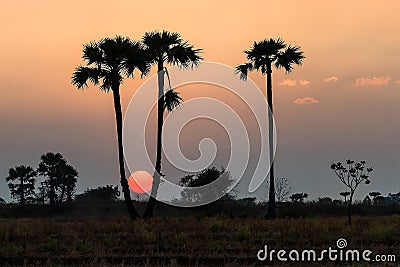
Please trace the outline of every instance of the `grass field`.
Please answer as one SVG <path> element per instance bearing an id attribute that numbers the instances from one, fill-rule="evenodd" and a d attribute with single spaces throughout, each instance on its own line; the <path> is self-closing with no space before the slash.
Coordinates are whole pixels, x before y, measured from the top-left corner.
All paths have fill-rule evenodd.
<path id="1" fill-rule="evenodd" d="M 217 216 L 213 217 L 156 218 L 149 220 L 130 221 L 126 218 L 104 220 L 86 219 L 81 221 L 64 219 L 0 219 L 0 265 L 5 266 L 170 266 L 240 266 L 265 265 L 271 262 L 258 262 L 256 253 L 266 245 L 272 249 L 312 249 L 319 250 L 336 247 L 337 238 L 345 238 L 348 243 L 347 249 L 371 250 L 374 254 L 394 254 L 398 262 L 400 258 L 400 216 L 373 217 L 369 216 L 362 217 L 358 216 L 354 217 L 354 223 L 352 227 L 347 226 L 345 217 L 328 217 L 297 219 L 277 219 L 273 221 L 261 219 L 231 219 Z M 354 263 L 334 263 L 326 261 L 323 266 L 366 266 L 366 262 Z M 275 266 L 317 266 L 322 265 L 308 262 L 287 264 L 285 265 L 275 262 Z M 397 262 L 384 264 L 373 264 L 370 266 L 398 266 Z"/>

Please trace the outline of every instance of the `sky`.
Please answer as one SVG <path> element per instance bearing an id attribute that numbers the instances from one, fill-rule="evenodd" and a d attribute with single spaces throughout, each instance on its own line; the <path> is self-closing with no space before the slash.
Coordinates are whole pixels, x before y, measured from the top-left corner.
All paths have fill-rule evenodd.
<path id="1" fill-rule="evenodd" d="M 276 176 L 290 179 L 294 192 L 307 192 L 311 199 L 326 196 L 338 199 L 339 193 L 346 190 L 330 169 L 331 163 L 348 159 L 366 160 L 374 169 L 369 186 L 362 186 L 355 197 L 362 199 L 368 192 L 378 191 L 385 195 L 400 191 L 400 181 L 397 170 L 400 147 L 400 126 L 398 122 L 398 104 L 400 100 L 400 61 L 399 2 L 395 0 L 375 1 L 315 1 L 206 1 L 197 2 L 172 0 L 144 2 L 126 1 L 4 1 L 0 10 L 0 93 L 0 121 L 1 125 L 0 144 L 0 198 L 9 199 L 9 191 L 4 180 L 9 168 L 22 164 L 37 166 L 41 154 L 51 151 L 61 153 L 79 171 L 78 192 L 104 184 L 119 184 L 115 123 L 112 97 L 92 86 L 84 90 L 78 90 L 71 85 L 70 78 L 76 66 L 82 63 L 82 44 L 108 36 L 122 35 L 139 40 L 145 31 L 161 30 L 178 31 L 186 41 L 204 50 L 204 60 L 222 63 L 233 67 L 245 61 L 243 50 L 250 48 L 253 42 L 266 38 L 281 38 L 289 44 L 301 46 L 306 56 L 303 65 L 295 68 L 292 74 L 286 75 L 284 71 L 273 70 L 274 112 L 277 130 Z M 124 82 L 121 91 L 124 111 L 137 88 L 146 80 L 139 77 Z M 249 75 L 261 89 L 265 91 L 265 78 L 258 74 Z M 257 192 L 262 198 L 263 192 Z"/>

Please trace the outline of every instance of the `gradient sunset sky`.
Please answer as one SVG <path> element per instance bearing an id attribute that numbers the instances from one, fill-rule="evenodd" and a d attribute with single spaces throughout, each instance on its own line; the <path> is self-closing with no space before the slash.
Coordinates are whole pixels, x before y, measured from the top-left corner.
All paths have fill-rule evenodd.
<path id="1" fill-rule="evenodd" d="M 112 97 L 92 86 L 82 92 L 71 86 L 70 77 L 76 66 L 82 63 L 82 44 L 108 36 L 122 35 L 139 40 L 145 31 L 165 29 L 178 32 L 195 47 L 203 48 L 205 60 L 219 62 L 233 67 L 245 61 L 243 50 L 249 48 L 255 40 L 280 37 L 290 44 L 301 46 L 306 56 L 303 66 L 296 67 L 290 76 L 281 71 L 273 71 L 274 108 L 278 137 L 276 164 L 276 176 L 289 178 L 295 192 L 306 192 L 313 198 L 324 196 L 339 198 L 338 193 L 346 190 L 330 169 L 331 163 L 351 158 L 357 161 L 366 160 L 374 169 L 370 186 L 362 186 L 355 197 L 362 198 L 369 192 L 376 191 L 386 194 L 400 191 L 399 167 L 400 141 L 399 107 L 400 99 L 400 33 L 399 0 L 372 1 L 315 1 L 176 1 L 99 1 L 4 1 L 0 10 L 0 34 L 1 38 L 0 61 L 0 120 L 1 124 L 0 147 L 0 198 L 9 199 L 9 191 L 4 180 L 9 168 L 22 164 L 37 166 L 41 154 L 49 151 L 60 152 L 79 172 L 78 191 L 106 184 L 119 184 L 115 123 Z M 124 83 L 122 89 L 123 108 L 127 107 L 130 98 L 144 80 L 137 77 Z M 264 77 L 253 73 L 250 77 L 264 90 Z"/>

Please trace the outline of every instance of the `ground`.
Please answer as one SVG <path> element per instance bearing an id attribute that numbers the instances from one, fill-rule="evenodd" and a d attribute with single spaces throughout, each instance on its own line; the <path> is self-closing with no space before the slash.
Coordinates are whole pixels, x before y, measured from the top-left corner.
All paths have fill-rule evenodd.
<path id="1" fill-rule="evenodd" d="M 326 217 L 266 220 L 262 218 L 232 219 L 219 216 L 210 217 L 202 216 L 179 218 L 156 218 L 149 220 L 138 220 L 132 221 L 125 217 L 109 219 L 86 219 L 82 220 L 57 218 L 49 219 L 0 219 L 0 266 L 7 266 L 250 266 L 257 265 L 264 266 L 272 262 L 259 262 L 255 254 L 266 245 L 275 250 L 309 249 L 322 250 L 331 247 L 336 248 L 336 241 L 340 238 L 345 238 L 348 243 L 347 249 L 371 250 L 374 254 L 395 255 L 397 263 L 374 264 L 370 266 L 397 266 L 400 261 L 400 216 L 355 216 L 351 227 L 347 225 L 345 217 Z M 350 263 L 325 261 L 323 266 L 367 266 L 366 262 Z M 275 261 L 274 266 L 319 266 L 322 264 L 309 262 L 285 264 Z"/>

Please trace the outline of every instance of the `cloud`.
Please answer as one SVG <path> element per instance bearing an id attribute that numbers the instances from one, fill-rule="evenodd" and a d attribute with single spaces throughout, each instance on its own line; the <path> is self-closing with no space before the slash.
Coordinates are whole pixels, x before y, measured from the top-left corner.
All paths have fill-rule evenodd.
<path id="1" fill-rule="evenodd" d="M 283 86 L 287 86 L 291 87 L 296 85 L 297 83 L 297 81 L 295 80 L 287 79 L 283 80 L 285 81 L 278 83 Z"/>
<path id="2" fill-rule="evenodd" d="M 394 83 L 399 84 L 400 84 L 400 80 L 398 80 Z"/>
<path id="3" fill-rule="evenodd" d="M 305 97 L 303 98 L 298 98 L 292 103 L 303 105 L 311 104 L 315 104 L 319 103 L 319 100 L 312 97 Z"/>
<path id="4" fill-rule="evenodd" d="M 369 86 L 379 86 L 386 85 L 390 82 L 391 78 L 391 77 L 386 76 L 382 76 L 380 77 L 376 77 L 370 78 L 362 77 L 355 80 L 352 86 L 354 87 Z"/>
<path id="5" fill-rule="evenodd" d="M 339 78 L 335 76 L 331 76 L 331 77 L 325 79 L 324 81 L 327 82 L 336 82 L 340 79 Z"/>
<path id="6" fill-rule="evenodd" d="M 295 86 L 299 83 L 300 85 L 305 86 L 311 83 L 310 82 L 310 81 L 303 79 L 301 79 L 297 81 L 297 80 L 286 79 L 278 84 L 281 84 L 279 85 L 291 87 Z"/>
<path id="7" fill-rule="evenodd" d="M 305 80 L 299 80 L 299 83 L 304 86 L 308 85 L 310 82 L 311 81 Z"/>

